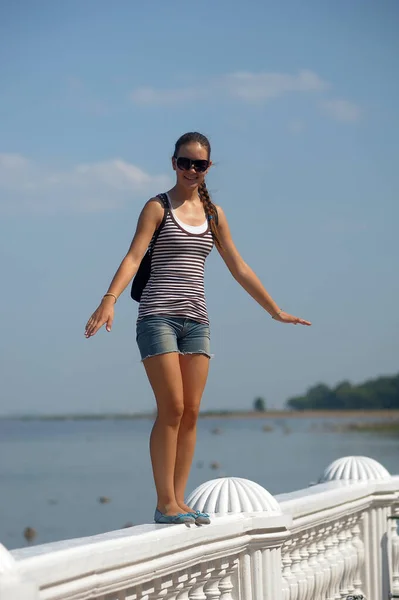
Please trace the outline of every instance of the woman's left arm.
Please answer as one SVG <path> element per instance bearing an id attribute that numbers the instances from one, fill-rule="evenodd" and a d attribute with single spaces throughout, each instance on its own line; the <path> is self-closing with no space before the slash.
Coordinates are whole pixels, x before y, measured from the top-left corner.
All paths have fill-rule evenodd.
<path id="1" fill-rule="evenodd" d="M 233 242 L 227 221 L 223 211 L 218 205 L 218 232 L 222 247 L 216 246 L 222 258 L 235 279 L 274 319 L 284 323 L 311 325 L 309 321 L 291 315 L 280 309 L 280 308 L 268 293 L 255 273 L 243 260 Z"/>

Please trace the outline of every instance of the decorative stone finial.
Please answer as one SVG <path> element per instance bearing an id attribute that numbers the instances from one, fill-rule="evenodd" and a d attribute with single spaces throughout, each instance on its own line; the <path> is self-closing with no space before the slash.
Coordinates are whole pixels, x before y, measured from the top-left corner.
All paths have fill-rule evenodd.
<path id="1" fill-rule="evenodd" d="M 258 484 L 246 479 L 234 477 L 226 477 L 208 481 L 202 484 L 193 491 L 187 499 L 187 504 L 196 510 L 213 514 L 223 515 L 235 513 L 250 512 L 268 512 L 269 514 L 278 515 L 282 514 L 279 504 L 273 496 L 266 490 Z"/>
<path id="2" fill-rule="evenodd" d="M 335 480 L 348 480 L 357 481 L 380 480 L 390 479 L 391 475 L 381 464 L 372 458 L 361 456 L 346 456 L 338 459 L 332 462 L 325 470 L 319 481 L 319 483 Z"/>

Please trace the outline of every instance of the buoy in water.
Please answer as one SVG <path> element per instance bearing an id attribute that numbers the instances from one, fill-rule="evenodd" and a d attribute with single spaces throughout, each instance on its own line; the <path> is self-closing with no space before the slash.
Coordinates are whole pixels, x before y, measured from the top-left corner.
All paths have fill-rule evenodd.
<path id="1" fill-rule="evenodd" d="M 26 527 L 23 534 L 25 538 L 28 542 L 30 542 L 36 537 L 37 533 L 35 529 L 31 527 L 27 526 L 29 527 Z"/>
<path id="2" fill-rule="evenodd" d="M 103 503 L 108 503 L 112 500 L 108 497 L 104 496 L 100 496 L 98 500 L 100 502 L 98 503 L 105 504 Z"/>

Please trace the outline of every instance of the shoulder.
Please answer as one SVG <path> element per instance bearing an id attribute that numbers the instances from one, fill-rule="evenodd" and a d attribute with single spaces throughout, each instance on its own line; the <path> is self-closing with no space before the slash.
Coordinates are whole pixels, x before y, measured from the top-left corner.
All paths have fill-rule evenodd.
<path id="1" fill-rule="evenodd" d="M 226 221 L 226 217 L 223 208 L 219 205 L 214 204 L 217 212 L 217 216 L 219 224 L 224 224 L 222 223 Z"/>
<path id="2" fill-rule="evenodd" d="M 142 210 L 142 215 L 146 217 L 153 217 L 157 218 L 158 217 L 162 218 L 164 213 L 164 206 L 162 201 L 160 197 L 156 196 L 149 199 L 145 204 Z"/>
<path id="3" fill-rule="evenodd" d="M 164 206 L 162 199 L 158 196 L 157 196 L 150 198 L 145 204 L 143 210 L 151 211 L 157 213 L 162 212 L 163 214 Z"/>
<path id="4" fill-rule="evenodd" d="M 139 219 L 139 223 L 140 227 L 147 226 L 147 225 L 154 226 L 155 228 L 159 226 L 164 216 L 164 206 L 161 199 L 157 196 L 149 199 L 144 205 L 141 211 Z"/>

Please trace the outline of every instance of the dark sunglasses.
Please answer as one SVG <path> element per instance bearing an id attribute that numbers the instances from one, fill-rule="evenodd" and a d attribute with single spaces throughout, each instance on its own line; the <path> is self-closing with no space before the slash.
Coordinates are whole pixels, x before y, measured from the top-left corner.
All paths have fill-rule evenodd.
<path id="1" fill-rule="evenodd" d="M 176 157 L 176 163 L 177 167 L 181 170 L 188 171 L 193 167 L 194 167 L 195 172 L 200 173 L 204 172 L 209 168 L 210 161 L 198 159 L 199 160 L 194 160 L 184 157 Z"/>

